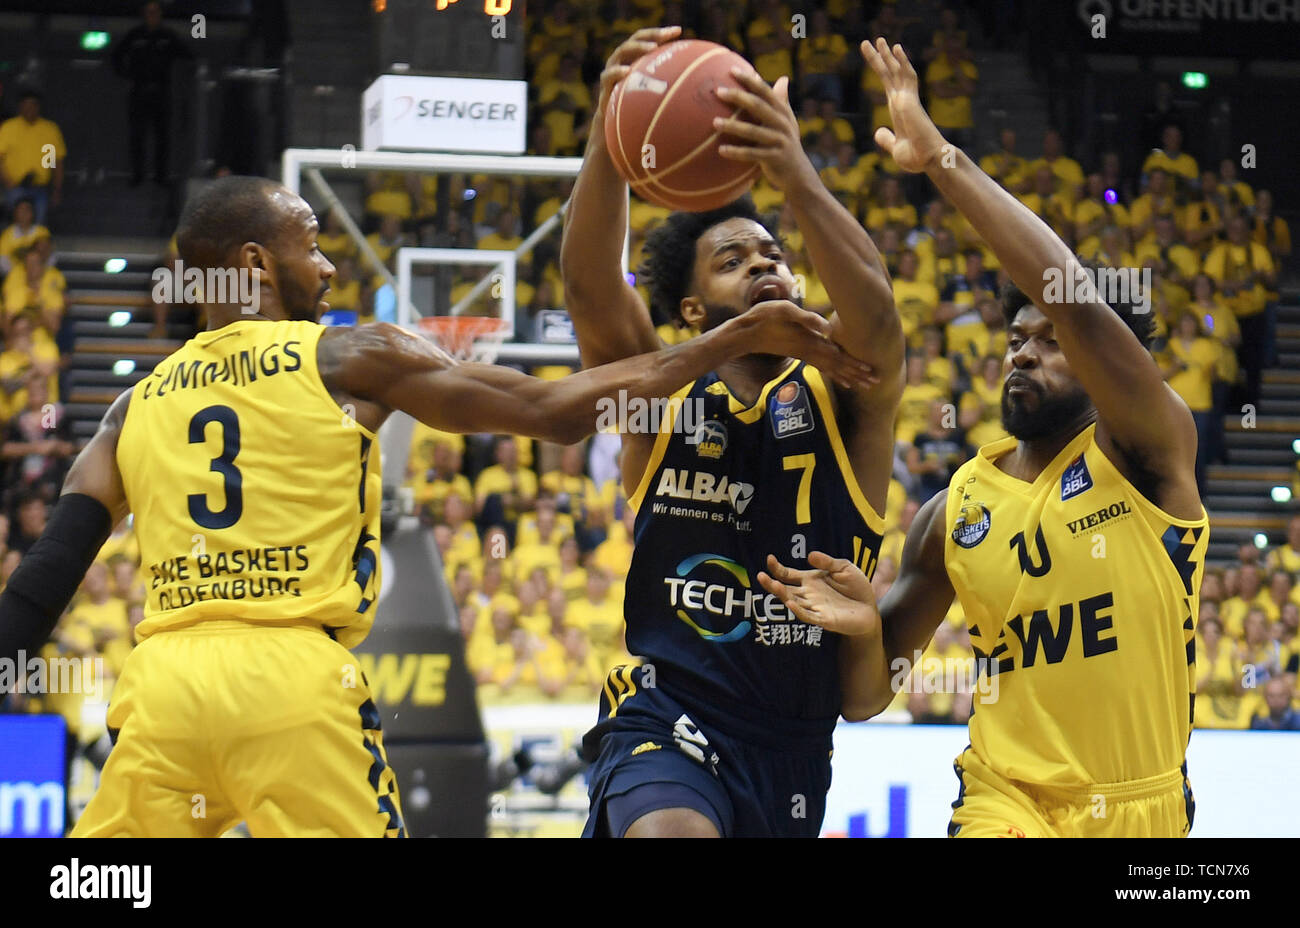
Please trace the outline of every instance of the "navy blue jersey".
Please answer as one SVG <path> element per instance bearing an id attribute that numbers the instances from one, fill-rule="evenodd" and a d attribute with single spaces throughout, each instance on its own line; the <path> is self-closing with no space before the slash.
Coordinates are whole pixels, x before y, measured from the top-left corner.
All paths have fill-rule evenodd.
<path id="1" fill-rule="evenodd" d="M 838 717 L 841 703 L 837 658 L 838 636 L 796 619 L 756 581 L 770 553 L 791 567 L 807 568 L 807 553 L 818 550 L 854 561 L 870 576 L 878 556 L 884 523 L 867 502 L 855 480 L 821 374 L 797 360 L 764 387 L 754 406 L 746 408 L 714 373 L 679 390 L 664 417 L 645 473 L 630 502 L 637 509 L 634 552 L 626 586 L 625 607 L 627 649 L 655 668 L 656 684 L 688 708 L 699 706 L 738 717 L 799 720 L 830 731 Z"/>

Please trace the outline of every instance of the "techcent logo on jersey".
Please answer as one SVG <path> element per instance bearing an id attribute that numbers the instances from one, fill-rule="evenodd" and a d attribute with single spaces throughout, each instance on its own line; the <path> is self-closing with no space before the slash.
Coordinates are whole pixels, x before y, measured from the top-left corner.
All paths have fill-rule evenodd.
<path id="1" fill-rule="evenodd" d="M 706 641 L 718 643 L 729 643 L 743 638 L 753 626 L 749 619 L 753 615 L 755 601 L 763 598 L 752 591 L 752 584 L 746 569 L 735 561 L 718 555 L 700 554 L 681 561 L 676 568 L 678 578 L 664 578 L 669 590 L 669 603 L 675 610 L 676 615 Z M 688 578 L 699 567 L 714 567 L 728 574 L 744 588 L 739 595 L 732 585 Z M 692 613 L 704 620 L 700 613 L 730 620 L 738 610 L 745 618 L 724 632 L 715 631 L 700 624 L 692 617 Z M 785 606 L 777 600 L 778 607 L 783 610 Z"/>
<path id="2" fill-rule="evenodd" d="M 689 626 L 704 640 L 714 643 L 728 643 L 740 640 L 753 629 L 755 642 L 768 646 L 793 644 L 820 647 L 822 628 L 801 622 L 788 614 L 785 606 L 778 597 L 754 589 L 747 570 L 733 559 L 713 554 L 699 554 L 683 559 L 676 568 L 677 577 L 664 578 L 669 591 L 669 603 L 678 618 Z M 715 631 L 710 625 L 732 623 L 738 616 L 740 620 L 725 631 Z M 692 575 L 706 571 L 711 575 L 707 580 Z"/>

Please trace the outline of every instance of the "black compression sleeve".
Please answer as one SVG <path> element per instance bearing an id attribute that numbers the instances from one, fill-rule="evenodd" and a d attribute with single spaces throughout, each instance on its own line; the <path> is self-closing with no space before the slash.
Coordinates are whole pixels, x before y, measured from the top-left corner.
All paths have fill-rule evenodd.
<path id="1" fill-rule="evenodd" d="M 86 494 L 70 493 L 62 496 L 51 512 L 45 530 L 17 567 L 0 597 L 0 659 L 15 661 L 19 650 L 34 652 L 45 644 L 111 530 L 111 515 L 102 503 Z"/>

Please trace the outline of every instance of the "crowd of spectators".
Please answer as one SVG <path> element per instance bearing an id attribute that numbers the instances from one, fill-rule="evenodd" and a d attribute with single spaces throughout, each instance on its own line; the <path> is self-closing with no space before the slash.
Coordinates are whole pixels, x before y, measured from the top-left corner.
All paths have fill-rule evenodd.
<path id="1" fill-rule="evenodd" d="M 516 697 L 585 699 L 597 692 L 610 669 L 629 660 L 623 640 L 624 581 L 631 561 L 632 513 L 617 479 L 617 435 L 600 435 L 591 441 L 561 448 L 511 436 L 461 436 L 438 432 L 418 424 L 412 442 L 408 485 L 417 511 L 432 529 L 459 616 L 469 666 L 485 701 L 507 701 Z M 588 474 L 604 475 L 599 483 Z"/>
<path id="2" fill-rule="evenodd" d="M 1251 544 L 1242 545 L 1235 563 L 1206 569 L 1201 587 L 1200 614 L 1197 622 L 1195 723 L 1198 727 L 1235 729 L 1300 730 L 1300 713 L 1295 712 L 1296 676 L 1300 669 L 1300 589 L 1296 588 L 1300 568 L 1300 514 L 1288 522 L 1286 543 L 1265 551 Z"/>
<path id="3" fill-rule="evenodd" d="M 0 179 L 4 187 L 4 212 L 0 216 L 0 419 L 0 506 L 6 534 L 0 538 L 7 550 L 21 552 L 30 544 L 21 527 L 35 518 L 31 512 L 53 503 L 76 450 L 69 420 L 60 401 L 73 328 L 66 316 L 66 279 L 56 266 L 57 254 L 49 223 L 50 210 L 61 202 L 66 148 L 59 125 L 41 115 L 41 95 L 24 89 L 16 95 L 17 113 L 0 122 Z"/>
<path id="4" fill-rule="evenodd" d="M 42 96 L 34 90 L 19 90 L 15 115 L 0 121 L 0 177 L 5 193 L 0 221 L 0 494 L 0 585 L 6 582 L 42 531 L 78 448 L 61 398 L 66 392 L 64 377 L 71 354 L 73 327 L 67 313 L 66 280 L 59 268 L 53 230 L 63 191 L 66 146 L 59 125 L 42 115 Z M 132 623 L 142 618 L 143 587 L 137 578 L 138 551 L 125 524 L 108 541 L 43 656 L 105 661 L 104 679 L 88 668 L 82 682 L 92 689 L 100 681 L 110 685 L 132 645 Z M 6 711 L 55 711 L 64 714 L 74 738 L 81 732 L 85 691 L 38 696 L 11 691 Z"/>

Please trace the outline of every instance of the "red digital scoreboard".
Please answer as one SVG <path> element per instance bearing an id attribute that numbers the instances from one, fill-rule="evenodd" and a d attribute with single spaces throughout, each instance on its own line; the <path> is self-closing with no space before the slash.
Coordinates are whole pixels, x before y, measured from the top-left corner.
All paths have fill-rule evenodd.
<path id="1" fill-rule="evenodd" d="M 509 79 L 524 79 L 524 56 L 526 45 L 524 0 L 370 0 L 375 24 L 376 55 L 374 63 L 376 75 L 388 73 Z"/>

